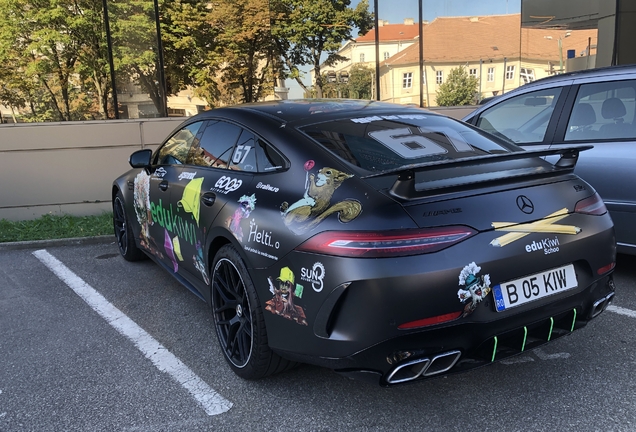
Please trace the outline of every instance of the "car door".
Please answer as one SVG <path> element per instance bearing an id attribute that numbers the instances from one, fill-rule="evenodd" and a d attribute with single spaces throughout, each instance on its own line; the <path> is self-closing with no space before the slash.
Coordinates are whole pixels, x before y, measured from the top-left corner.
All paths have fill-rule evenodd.
<path id="1" fill-rule="evenodd" d="M 169 268 L 173 268 L 177 271 L 174 264 L 175 248 L 173 240 L 178 229 L 180 221 L 178 217 L 177 208 L 173 203 L 173 188 L 180 183 L 179 177 L 191 151 L 192 146 L 197 144 L 197 136 L 202 132 L 203 121 L 198 121 L 186 125 L 177 131 L 160 146 L 153 156 L 153 163 L 149 180 L 149 202 L 151 218 L 148 231 L 149 235 L 148 243 L 150 251 L 163 263 Z"/>
<path id="2" fill-rule="evenodd" d="M 581 153 L 574 172 L 591 184 L 602 197 L 614 221 L 619 251 L 636 253 L 636 230 L 633 223 L 636 213 L 636 172 L 633 167 L 636 162 L 636 76 L 619 75 L 609 77 L 581 79 L 575 83 L 556 131 L 553 141 L 553 145 L 593 144 L 594 148 Z"/>
<path id="3" fill-rule="evenodd" d="M 237 196 L 248 186 L 252 179 L 251 173 L 232 168 L 235 148 L 243 130 L 240 126 L 223 120 L 209 120 L 198 141 L 194 143 L 190 150 L 187 163 L 177 168 L 176 181 L 172 186 L 171 204 L 176 210 L 176 227 L 172 240 L 174 256 L 173 263 L 174 269 L 187 278 L 192 276 L 207 285 L 210 280 L 204 257 L 204 249 L 207 231 L 227 202 L 238 200 Z M 246 156 L 242 147 L 239 160 Z"/>

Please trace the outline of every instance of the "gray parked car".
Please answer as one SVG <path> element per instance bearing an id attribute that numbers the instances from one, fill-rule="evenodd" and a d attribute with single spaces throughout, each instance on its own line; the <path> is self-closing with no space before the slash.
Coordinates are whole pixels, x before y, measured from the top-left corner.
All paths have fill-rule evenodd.
<path id="1" fill-rule="evenodd" d="M 528 149 L 536 149 L 540 146 L 559 146 L 577 144 L 593 144 L 595 148 L 581 153 L 575 172 L 593 186 L 604 200 L 615 224 L 618 252 L 636 255 L 636 77 L 636 65 L 594 69 L 553 76 L 524 85 L 483 105 L 463 120 Z"/>

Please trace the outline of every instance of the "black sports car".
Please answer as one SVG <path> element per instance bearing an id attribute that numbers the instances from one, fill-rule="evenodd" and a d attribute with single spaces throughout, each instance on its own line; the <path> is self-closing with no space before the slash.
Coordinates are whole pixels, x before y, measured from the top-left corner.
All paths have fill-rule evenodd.
<path id="1" fill-rule="evenodd" d="M 306 362 L 388 385 L 474 368 L 528 350 L 580 328 L 606 308 L 615 293 L 612 276 L 617 252 L 612 221 L 600 197 L 591 186 L 572 173 L 579 152 L 589 147 L 562 147 L 557 150 L 526 151 L 461 122 L 416 108 L 366 101 L 272 101 L 212 110 L 188 119 L 154 152 L 140 149 L 129 158 L 133 169 L 116 180 L 112 190 L 115 232 L 122 256 L 131 261 L 148 255 L 211 306 L 220 346 L 233 372 L 246 379 L 260 378 Z M 547 163 L 541 156 L 561 154 L 557 164 Z"/>

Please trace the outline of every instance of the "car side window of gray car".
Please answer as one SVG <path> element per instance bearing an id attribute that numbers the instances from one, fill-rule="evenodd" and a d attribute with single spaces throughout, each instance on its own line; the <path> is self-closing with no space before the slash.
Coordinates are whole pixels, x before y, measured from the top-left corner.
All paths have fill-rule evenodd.
<path id="1" fill-rule="evenodd" d="M 568 123 L 565 136 L 565 141 L 616 139 L 634 139 L 636 135 L 635 115 L 636 109 L 636 80 L 627 80 L 584 84 L 579 88 Z"/>
<path id="2" fill-rule="evenodd" d="M 476 125 L 482 129 L 493 134 L 507 139 L 515 143 L 539 143 L 543 141 L 555 106 L 562 89 L 557 87 L 526 93 L 512 97 L 484 111 L 480 115 Z"/>
<path id="3" fill-rule="evenodd" d="M 161 146 L 155 160 L 158 165 L 182 164 L 186 163 L 190 150 L 195 141 L 197 134 L 203 123 L 202 120 L 188 125 L 178 131 Z"/>

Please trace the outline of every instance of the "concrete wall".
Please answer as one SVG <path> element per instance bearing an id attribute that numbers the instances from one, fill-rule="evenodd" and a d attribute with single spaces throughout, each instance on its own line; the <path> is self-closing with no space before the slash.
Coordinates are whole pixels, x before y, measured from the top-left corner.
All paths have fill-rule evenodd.
<path id="1" fill-rule="evenodd" d="M 33 219 L 47 213 L 60 214 L 89 215 L 111 210 L 111 184 L 116 177 L 129 169 L 128 158 L 133 151 L 143 148 L 154 148 L 176 127 L 182 122 L 183 118 L 124 120 L 28 124 L 0 124 L 0 219 L 19 220 Z"/>
<path id="2" fill-rule="evenodd" d="M 17 220 L 33 219 L 48 213 L 57 214 L 92 215 L 111 210 L 111 186 L 114 179 L 129 169 L 128 158 L 133 151 L 144 148 L 154 149 L 185 119 L 179 118 L 122 120 L 28 124 L 23 123 L 0 125 L 0 219 Z M 461 118 L 471 112 L 473 107 L 435 109 L 441 113 L 456 118 Z"/>

